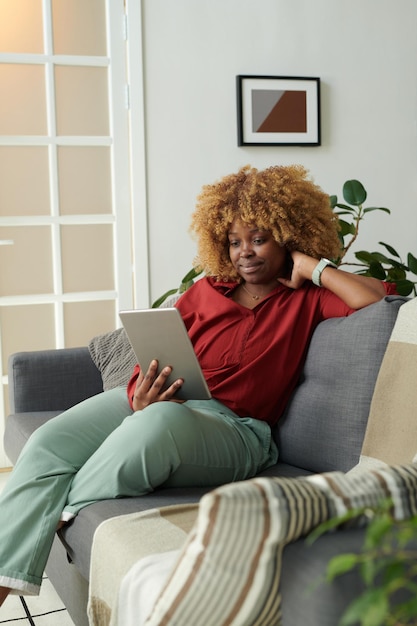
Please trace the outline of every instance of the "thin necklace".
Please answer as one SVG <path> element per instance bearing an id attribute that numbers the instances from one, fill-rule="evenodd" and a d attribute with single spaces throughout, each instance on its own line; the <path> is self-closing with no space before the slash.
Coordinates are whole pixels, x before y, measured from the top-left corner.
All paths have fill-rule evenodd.
<path id="1" fill-rule="evenodd" d="M 261 299 L 261 296 L 257 295 L 253 295 L 245 286 L 242 282 L 241 285 L 243 289 L 253 300 L 257 301 Z"/>

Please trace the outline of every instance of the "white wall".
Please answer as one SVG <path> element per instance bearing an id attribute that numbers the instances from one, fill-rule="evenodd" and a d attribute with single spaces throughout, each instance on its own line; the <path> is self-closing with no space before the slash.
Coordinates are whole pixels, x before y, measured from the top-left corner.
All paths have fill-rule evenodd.
<path id="1" fill-rule="evenodd" d="M 146 130 L 151 283 L 152 298 L 176 284 L 190 266 L 196 249 L 187 231 L 196 196 L 204 183 L 210 183 L 248 163 L 260 168 L 275 164 L 303 163 L 326 192 L 341 194 L 342 183 L 348 178 L 359 178 L 368 190 L 368 205 L 388 206 L 393 214 L 373 213 L 363 224 L 359 248 L 376 249 L 378 240 L 386 241 L 404 253 L 411 251 L 417 256 L 417 153 L 416 130 L 417 94 L 417 1 L 407 0 L 143 0 L 143 20 Z M 322 92 L 322 145 L 318 147 L 237 147 L 235 78 L 237 74 L 304 76 L 320 76 Z"/>

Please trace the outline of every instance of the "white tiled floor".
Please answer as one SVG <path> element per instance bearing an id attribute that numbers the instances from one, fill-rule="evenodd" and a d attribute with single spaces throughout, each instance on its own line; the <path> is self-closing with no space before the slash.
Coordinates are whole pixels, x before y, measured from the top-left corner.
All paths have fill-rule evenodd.
<path id="1" fill-rule="evenodd" d="M 25 596 L 25 601 L 32 618 L 29 618 L 19 597 L 14 595 L 8 597 L 3 605 L 0 609 L 0 624 L 10 624 L 10 626 L 74 626 L 58 595 L 56 593 L 48 579 L 45 579 L 42 585 L 41 592 L 38 597 L 33 597 Z M 0 492 L 8 480 L 8 473 L 0 472 Z"/>

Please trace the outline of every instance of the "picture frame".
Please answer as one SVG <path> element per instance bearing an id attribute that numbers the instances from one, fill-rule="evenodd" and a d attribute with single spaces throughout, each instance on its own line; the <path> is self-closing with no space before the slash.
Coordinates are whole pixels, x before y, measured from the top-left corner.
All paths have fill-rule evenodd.
<path id="1" fill-rule="evenodd" d="M 237 103 L 238 139 L 238 146 L 317 146 L 321 145 L 320 96 L 320 78 L 315 77 L 271 76 L 240 75 L 236 76 Z"/>

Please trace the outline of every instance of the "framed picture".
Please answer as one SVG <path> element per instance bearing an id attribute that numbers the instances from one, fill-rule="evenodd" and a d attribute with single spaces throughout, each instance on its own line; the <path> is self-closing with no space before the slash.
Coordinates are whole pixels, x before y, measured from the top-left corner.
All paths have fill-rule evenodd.
<path id="1" fill-rule="evenodd" d="M 320 146 L 320 78 L 237 75 L 237 84 L 238 146 L 285 145 L 299 146 L 303 145 Z"/>

